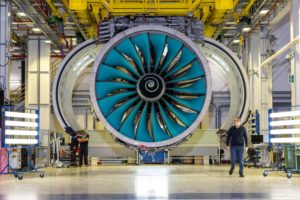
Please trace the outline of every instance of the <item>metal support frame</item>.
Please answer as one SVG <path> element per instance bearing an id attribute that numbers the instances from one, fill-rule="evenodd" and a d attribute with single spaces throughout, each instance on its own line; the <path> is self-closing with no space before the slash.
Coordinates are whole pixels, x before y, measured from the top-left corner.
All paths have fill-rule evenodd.
<path id="1" fill-rule="evenodd" d="M 260 126 L 260 130 L 263 135 L 267 135 L 268 133 L 268 110 L 273 107 L 272 99 L 273 101 L 272 92 L 272 63 L 269 63 L 266 67 L 262 68 L 260 68 L 261 78 L 261 109 L 260 114 L 261 112 L 260 118 L 260 122 L 261 122 Z M 260 41 L 261 55 L 261 60 L 264 61 L 268 55 L 268 51 L 270 48 L 270 41 L 268 36 L 269 32 L 267 28 L 267 26 L 262 26 L 261 29 L 261 33 L 260 37 L 261 43 Z"/>
<path id="2" fill-rule="evenodd" d="M 60 40 L 55 31 L 49 26 L 47 21 L 41 17 L 41 16 L 33 6 L 30 1 L 22 0 L 14 0 L 17 5 L 23 10 L 36 26 L 38 26 L 47 37 L 51 40 L 53 45 L 60 49 L 59 43 L 60 45 Z"/>

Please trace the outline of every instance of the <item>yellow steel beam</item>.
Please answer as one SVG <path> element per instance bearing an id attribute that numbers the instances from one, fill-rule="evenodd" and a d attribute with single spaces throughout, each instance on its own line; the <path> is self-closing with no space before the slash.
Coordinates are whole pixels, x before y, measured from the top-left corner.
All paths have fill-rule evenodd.
<path id="1" fill-rule="evenodd" d="M 241 16 L 247 16 L 249 13 L 249 11 L 252 6 L 255 2 L 257 0 L 249 0 L 247 4 L 244 8 L 240 15 Z"/>
<path id="2" fill-rule="evenodd" d="M 67 15 L 68 17 L 68 13 L 61 14 L 56 7 L 53 2 L 53 0 L 46 0 L 46 1 L 52 12 L 53 17 L 54 16 L 61 17 L 65 23 L 66 20 Z"/>
<path id="3" fill-rule="evenodd" d="M 111 12 L 111 10 L 109 4 L 106 0 L 99 0 L 100 4 L 109 12 Z"/>
<path id="4" fill-rule="evenodd" d="M 220 24 L 223 22 L 227 12 L 231 10 L 237 5 L 238 1 L 239 0 L 216 0 L 215 3 L 215 8 L 212 13 L 207 20 L 205 24 L 204 33 L 205 36 L 208 37 L 213 37 L 213 36 L 217 29 L 219 24 Z"/>
<path id="5" fill-rule="evenodd" d="M 218 25 L 222 23 L 227 13 L 232 10 L 238 2 L 238 0 L 68 0 L 69 9 L 75 11 L 80 21 L 85 24 L 89 21 L 91 22 L 87 25 L 96 26 L 103 19 L 109 16 L 122 16 L 129 15 L 146 14 L 160 16 L 186 16 L 192 13 L 194 17 L 202 20 L 205 24 L 205 28 L 204 32 L 205 36 L 212 37 L 216 30 Z M 251 5 L 247 5 L 243 14 L 249 11 L 254 0 L 250 0 Z M 89 13 L 92 18 L 85 15 L 84 11 Z"/>
<path id="6" fill-rule="evenodd" d="M 83 10 L 86 6 L 85 2 L 95 4 L 98 2 L 109 14 L 113 16 L 128 15 L 142 14 L 147 13 L 151 13 L 157 15 L 161 15 L 170 16 L 174 15 L 176 16 L 183 15 L 185 16 L 199 8 L 201 4 L 202 0 L 172 0 L 174 1 L 166 0 L 134 0 L 136 1 L 128 0 L 109 0 L 111 1 L 103 0 L 84 0 L 80 1 L 76 0 L 69 0 L 69 5 L 71 10 Z"/>

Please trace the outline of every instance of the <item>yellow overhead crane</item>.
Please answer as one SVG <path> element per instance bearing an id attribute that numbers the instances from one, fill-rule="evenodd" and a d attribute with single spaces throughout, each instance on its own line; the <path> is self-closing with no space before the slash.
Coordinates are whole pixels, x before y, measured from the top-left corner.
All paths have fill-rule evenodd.
<path id="1" fill-rule="evenodd" d="M 213 37 L 214 34 L 219 24 L 223 22 L 226 15 L 230 10 L 233 14 L 234 9 L 238 2 L 238 0 L 63 0 L 63 2 L 68 9 L 76 14 L 78 21 L 85 27 L 85 30 L 89 38 L 95 37 L 97 24 L 99 24 L 101 20 L 114 16 L 123 16 L 143 14 L 147 14 L 151 16 L 192 16 L 198 19 L 201 19 L 205 25 L 204 34 L 207 37 Z"/>

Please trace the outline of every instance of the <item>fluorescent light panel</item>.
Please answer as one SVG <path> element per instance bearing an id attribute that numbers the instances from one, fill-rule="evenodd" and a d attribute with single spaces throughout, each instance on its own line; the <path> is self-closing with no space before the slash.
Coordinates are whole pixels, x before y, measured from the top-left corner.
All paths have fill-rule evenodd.
<path id="1" fill-rule="evenodd" d="M 270 142 L 273 143 L 300 143 L 300 137 L 292 137 L 288 138 L 271 138 Z"/>
<path id="2" fill-rule="evenodd" d="M 13 139 L 7 138 L 6 140 L 5 138 L 5 143 L 8 144 L 21 144 L 25 145 L 30 144 L 37 144 L 38 142 L 38 140 L 36 139 Z"/>
<path id="3" fill-rule="evenodd" d="M 27 15 L 23 12 L 17 12 L 17 15 L 20 17 L 25 17 Z"/>
<path id="4" fill-rule="evenodd" d="M 5 131 L 5 135 L 14 135 L 29 136 L 36 136 L 38 135 L 38 131 L 21 130 L 16 130 L 6 129 Z"/>
<path id="5" fill-rule="evenodd" d="M 270 11 L 268 9 L 265 9 L 261 10 L 259 14 L 262 15 L 264 15 L 268 13 Z"/>
<path id="6" fill-rule="evenodd" d="M 235 39 L 231 42 L 235 43 L 239 43 L 241 41 L 239 39 Z"/>
<path id="7" fill-rule="evenodd" d="M 34 122 L 28 122 L 16 121 L 12 121 L 6 120 L 5 122 L 5 126 L 10 126 L 25 127 L 38 127 L 38 123 Z"/>
<path id="8" fill-rule="evenodd" d="M 300 111 L 287 111 L 289 112 L 284 112 L 270 113 L 270 118 L 274 118 L 287 117 L 293 117 L 300 116 Z"/>
<path id="9" fill-rule="evenodd" d="M 298 125 L 300 124 L 300 120 L 283 120 L 281 121 L 272 121 L 270 122 L 270 126 L 277 126 L 292 125 Z"/>
<path id="10" fill-rule="evenodd" d="M 14 112 L 5 112 L 5 117 L 9 117 L 22 118 L 33 119 L 37 119 L 38 117 L 38 115 L 34 113 L 30 113 Z"/>
<path id="11" fill-rule="evenodd" d="M 251 27 L 244 27 L 242 30 L 242 32 L 249 32 L 251 29 Z"/>
<path id="12" fill-rule="evenodd" d="M 300 134 L 300 129 L 273 129 L 275 130 L 271 130 L 270 133 L 270 134 L 274 135 L 278 135 L 293 134 Z"/>
<path id="13" fill-rule="evenodd" d="M 32 28 L 32 31 L 35 32 L 41 32 L 41 29 L 39 28 Z"/>

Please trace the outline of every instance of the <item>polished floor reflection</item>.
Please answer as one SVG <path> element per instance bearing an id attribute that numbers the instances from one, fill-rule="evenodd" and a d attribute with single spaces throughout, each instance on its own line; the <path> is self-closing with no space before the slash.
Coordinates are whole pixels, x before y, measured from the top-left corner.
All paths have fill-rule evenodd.
<path id="1" fill-rule="evenodd" d="M 48 200 L 53 199 L 57 200 L 82 199 L 149 199 L 276 199 L 280 200 L 291 199 L 300 200 L 300 175 L 293 175 L 293 179 L 287 179 L 284 174 L 277 173 L 271 174 L 266 178 L 262 176 L 262 169 L 246 169 L 245 178 L 239 178 L 237 172 L 230 178 L 227 173 L 228 166 L 206 166 L 188 165 L 158 166 L 147 166 L 108 166 L 81 168 L 59 169 L 48 168 L 45 178 L 41 179 L 38 175 L 25 175 L 23 180 L 20 181 L 12 176 L 0 176 L 0 200 Z"/>

